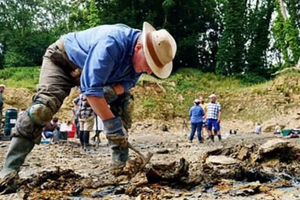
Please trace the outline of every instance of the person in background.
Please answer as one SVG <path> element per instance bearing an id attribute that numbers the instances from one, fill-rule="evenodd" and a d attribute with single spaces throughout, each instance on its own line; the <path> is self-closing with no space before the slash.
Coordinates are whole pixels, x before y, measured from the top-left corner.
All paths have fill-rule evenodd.
<path id="1" fill-rule="evenodd" d="M 54 131 L 58 129 L 58 119 L 57 117 L 53 117 L 53 118 L 43 129 L 42 136 L 44 140 L 53 138 L 54 134 Z"/>
<path id="2" fill-rule="evenodd" d="M 73 105 L 72 112 L 75 126 L 76 130 L 76 137 L 79 138 L 80 132 L 79 115 L 78 117 L 79 113 L 79 109 L 78 105 L 73 101 L 76 99 L 78 98 L 76 98 L 72 101 Z"/>
<path id="3" fill-rule="evenodd" d="M 277 123 L 275 127 L 274 134 L 281 134 L 281 128 L 278 123 Z"/>
<path id="4" fill-rule="evenodd" d="M 104 129 L 104 127 L 103 122 L 99 116 L 98 116 L 94 118 L 94 125 L 93 129 L 95 133 L 96 134 L 92 137 L 92 141 L 96 144 L 96 147 L 98 147 L 100 142 L 101 142 L 100 138 L 100 134 Z"/>
<path id="5" fill-rule="evenodd" d="M 255 129 L 254 133 L 258 135 L 261 134 L 262 127 L 260 123 L 258 123 Z"/>
<path id="6" fill-rule="evenodd" d="M 220 126 L 221 118 L 221 107 L 219 103 L 217 102 L 216 101 L 216 95 L 214 94 L 209 95 L 210 101 L 207 105 L 207 117 L 206 115 L 207 122 L 207 126 L 208 132 L 212 142 L 214 142 L 214 135 L 217 135 L 219 139 L 220 142 L 221 140 Z M 214 128 L 214 133 L 212 132 L 212 128 Z"/>
<path id="7" fill-rule="evenodd" d="M 199 107 L 200 102 L 199 99 L 195 99 L 194 102 L 194 106 L 191 107 L 189 113 L 190 118 L 191 122 L 191 130 L 189 138 L 189 141 L 192 143 L 194 136 L 196 130 L 197 130 L 197 134 L 198 140 L 199 143 L 203 143 L 203 140 L 201 134 L 202 127 L 203 121 L 204 116 L 205 118 L 205 114 L 203 109 L 200 105 Z"/>
<path id="8" fill-rule="evenodd" d="M 71 120 L 66 120 L 68 121 L 63 121 L 63 122 L 59 124 L 59 133 L 57 138 L 54 138 L 58 140 L 56 141 L 64 141 L 68 140 L 70 130 L 71 132 L 72 130 L 72 125 Z"/>
<path id="9" fill-rule="evenodd" d="M 84 94 L 80 94 L 74 101 L 74 102 L 78 107 L 78 113 L 80 128 L 80 133 L 79 135 L 81 146 L 84 150 L 87 150 L 90 145 L 89 143 L 90 135 L 90 131 L 93 131 L 94 121 L 95 114 L 88 101 L 87 100 L 86 96 Z"/>
<path id="10" fill-rule="evenodd" d="M 203 109 L 205 114 L 205 118 L 203 120 L 202 132 L 203 134 L 203 130 L 204 128 L 208 136 L 207 124 L 206 123 L 207 108 L 207 104 L 206 104 L 204 99 L 203 96 L 200 96 L 199 98 L 200 104 L 199 104 L 202 108 Z M 203 140 L 204 138 L 204 133 L 203 135 Z"/>
<path id="11" fill-rule="evenodd" d="M 0 132 L 4 131 L 3 130 L 3 122 L 2 124 L 3 116 L 3 109 L 4 105 L 3 100 L 3 96 L 6 86 L 2 84 L 0 84 Z"/>

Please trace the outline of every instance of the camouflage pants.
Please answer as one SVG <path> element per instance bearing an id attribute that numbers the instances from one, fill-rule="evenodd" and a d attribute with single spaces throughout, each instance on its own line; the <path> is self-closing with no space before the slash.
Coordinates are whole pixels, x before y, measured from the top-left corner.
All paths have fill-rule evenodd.
<path id="1" fill-rule="evenodd" d="M 78 82 L 72 77 L 69 69 L 65 65 L 65 63 L 61 63 L 58 61 L 53 60 L 53 55 L 60 56 L 58 55 L 62 54 L 60 47 L 55 43 L 48 47 L 43 58 L 43 61 L 40 73 L 39 82 L 37 89 L 37 93 L 33 96 L 32 103 L 29 107 L 17 120 L 15 128 L 12 129 L 12 136 L 17 137 L 23 137 L 35 142 L 37 144 L 39 144 L 41 137 L 41 133 L 44 125 L 50 122 L 54 114 L 58 111 L 62 104 L 64 100 L 69 94 L 72 87 L 78 85 Z M 35 123 L 31 120 L 28 120 L 29 110 L 32 105 L 39 104 L 37 103 L 41 103 L 49 107 L 50 112 L 45 112 L 39 114 L 44 121 L 41 123 Z"/>

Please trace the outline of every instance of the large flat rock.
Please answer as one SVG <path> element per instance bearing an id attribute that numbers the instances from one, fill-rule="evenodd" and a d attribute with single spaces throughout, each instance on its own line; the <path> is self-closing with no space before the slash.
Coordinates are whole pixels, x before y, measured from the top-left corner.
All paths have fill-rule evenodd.
<path id="1" fill-rule="evenodd" d="M 260 146 L 259 150 L 259 154 L 263 154 L 274 151 L 275 149 L 286 148 L 289 142 L 281 139 L 272 139 L 274 140 L 270 140 L 265 143 L 264 144 Z"/>
<path id="2" fill-rule="evenodd" d="M 239 161 L 233 158 L 228 157 L 223 155 L 219 155 L 217 156 L 210 156 L 206 159 L 206 163 L 211 163 L 215 164 L 228 165 L 235 164 L 239 163 Z"/>

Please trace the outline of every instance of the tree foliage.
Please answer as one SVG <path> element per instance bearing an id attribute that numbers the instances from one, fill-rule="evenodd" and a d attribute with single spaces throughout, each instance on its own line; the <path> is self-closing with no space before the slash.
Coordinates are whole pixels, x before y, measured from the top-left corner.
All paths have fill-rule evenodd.
<path id="1" fill-rule="evenodd" d="M 14 0 L 5 0 L 0 3 L 0 19 L 1 23 L 0 36 L 0 42 L 4 47 L 4 66 L 23 66 L 40 65 L 42 60 L 42 56 L 47 46 L 54 41 L 54 37 L 59 35 L 64 24 L 60 22 L 65 14 L 64 9 L 67 8 L 56 0 L 49 0 L 45 1 L 33 0 L 20 1 Z"/>
<path id="2" fill-rule="evenodd" d="M 300 43 L 299 31 L 300 25 L 300 4 L 298 0 L 284 0 L 289 19 L 283 20 L 277 0 L 154 0 L 150 1 L 140 0 L 91 0 L 87 1 L 79 0 L 28 0 L 24 1 L 12 0 L 1 0 L 0 5 L 0 68 L 4 66 L 28 66 L 41 64 L 43 54 L 48 45 L 58 39 L 60 35 L 73 31 L 83 30 L 92 27 L 103 24 L 123 23 L 141 30 L 143 22 L 147 21 L 158 29 L 163 28 L 168 30 L 174 37 L 177 42 L 178 50 L 174 64 L 174 69 L 192 67 L 208 72 L 214 72 L 226 75 L 235 75 L 248 74 L 255 76 L 269 77 L 274 65 L 280 65 L 284 62 L 284 67 L 292 66 L 296 63 L 300 55 L 299 47 Z"/>

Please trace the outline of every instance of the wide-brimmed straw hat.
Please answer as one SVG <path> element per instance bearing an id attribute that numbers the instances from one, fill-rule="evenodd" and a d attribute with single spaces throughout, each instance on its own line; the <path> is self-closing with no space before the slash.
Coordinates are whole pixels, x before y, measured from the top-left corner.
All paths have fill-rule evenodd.
<path id="1" fill-rule="evenodd" d="M 157 30 L 148 23 L 144 22 L 143 24 L 142 41 L 145 55 L 147 63 L 155 75 L 160 78 L 167 78 L 171 73 L 173 66 L 172 60 L 174 59 L 177 49 L 176 42 L 169 32 L 164 29 Z"/>

